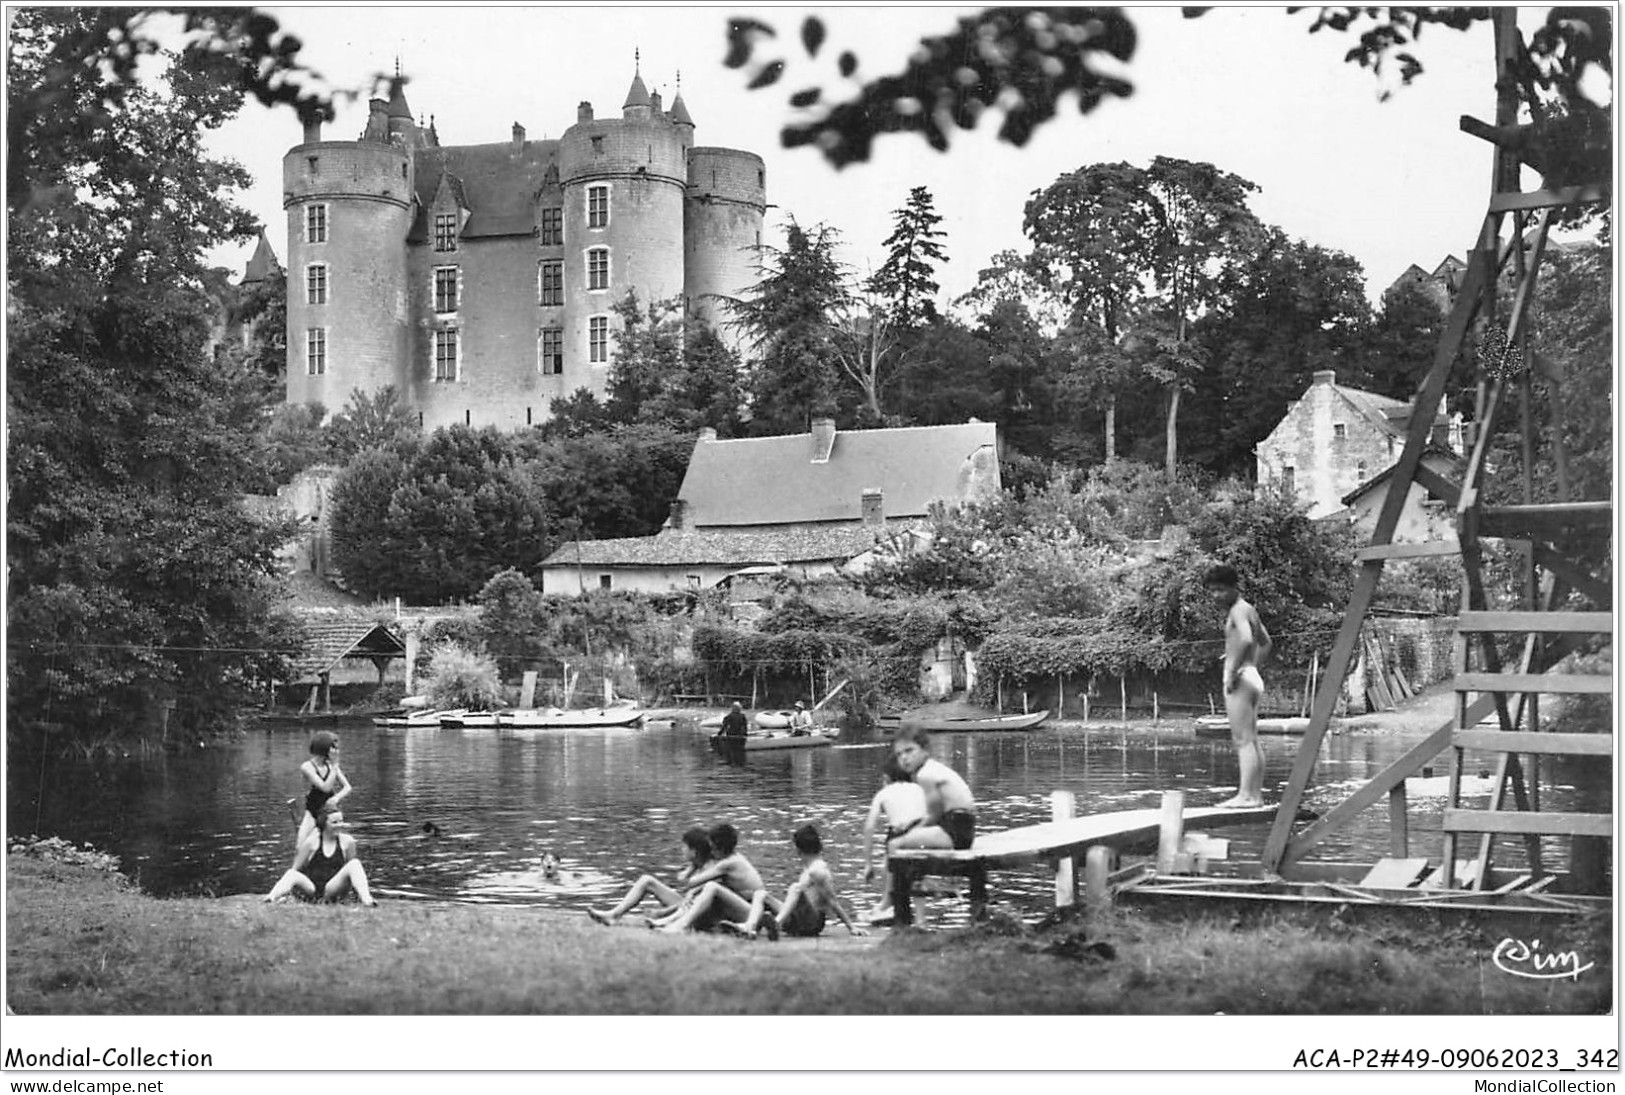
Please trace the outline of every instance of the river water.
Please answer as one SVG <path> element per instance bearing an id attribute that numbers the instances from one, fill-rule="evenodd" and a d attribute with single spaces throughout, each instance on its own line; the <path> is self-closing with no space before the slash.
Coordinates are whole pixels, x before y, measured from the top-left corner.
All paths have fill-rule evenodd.
<path id="1" fill-rule="evenodd" d="M 818 824 L 841 892 L 861 909 L 875 898 L 862 887 L 861 826 L 887 750 L 884 737 L 848 738 L 834 747 L 752 754 L 743 770 L 724 766 L 693 721 L 609 730 L 382 729 L 360 720 L 340 726 L 343 768 L 355 788 L 344 807 L 376 894 L 384 899 L 513 904 L 572 909 L 611 902 L 640 872 L 668 876 L 684 862 L 678 834 L 691 825 L 730 821 L 742 832 L 741 847 L 776 891 L 792 881 L 799 866 L 788 836 L 802 822 Z M 158 757 L 97 764 L 14 754 L 9 768 L 8 835 L 57 835 L 113 853 L 146 891 L 159 895 L 264 893 L 292 859 L 295 829 L 284 803 L 303 790 L 297 768 L 306 756 L 306 730 L 260 725 L 234 742 Z M 1234 792 L 1237 765 L 1229 741 L 1198 736 L 1179 724 L 1108 726 L 1051 723 L 1029 733 L 944 734 L 934 738 L 933 753 L 965 775 L 978 799 L 981 828 L 995 829 L 1050 820 L 1050 791 L 1074 791 L 1080 813 L 1156 807 L 1164 790 L 1183 789 L 1191 806 L 1211 805 Z M 1413 744 L 1416 735 L 1355 732 L 1327 737 L 1306 806 L 1324 812 Z M 1385 802 L 1318 847 L 1312 858 L 1370 862 L 1387 853 Z M 1445 763 L 1439 759 L 1433 780 L 1412 786 L 1412 854 L 1437 858 Z M 1034 912 L 1050 900 L 1053 882 L 1041 865 L 1022 873 L 1000 873 L 998 894 Z M 1285 784 L 1300 738 L 1265 736 L 1268 790 Z M 1268 825 L 1226 828 L 1232 859 L 1258 859 Z M 1553 809 L 1576 794 L 1553 768 L 1544 805 Z M 544 878 L 539 864 L 548 851 L 561 861 L 559 877 Z M 1515 862 L 1517 850 L 1502 841 L 1497 861 Z M 441 835 L 425 836 L 424 822 L 434 822 Z M 949 920 L 964 903 L 944 902 Z M 1480 794 L 1467 796 L 1463 805 L 1483 806 Z"/>

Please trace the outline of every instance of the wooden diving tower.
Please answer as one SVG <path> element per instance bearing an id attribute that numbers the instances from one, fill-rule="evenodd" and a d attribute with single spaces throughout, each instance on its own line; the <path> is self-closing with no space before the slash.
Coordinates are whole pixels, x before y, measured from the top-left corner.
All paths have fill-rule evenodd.
<path id="1" fill-rule="evenodd" d="M 1574 549 L 1612 536 L 1612 503 L 1569 499 L 1564 465 L 1562 400 L 1553 396 L 1550 424 L 1536 423 L 1530 369 L 1541 360 L 1532 347 L 1530 310 L 1551 224 L 1557 211 L 1610 198 L 1611 178 L 1522 192 L 1521 167 L 1537 167 L 1540 126 L 1519 125 L 1515 64 L 1523 47 L 1513 8 L 1493 11 L 1497 71 L 1497 109 L 1494 127 L 1464 116 L 1461 129 L 1496 145 L 1490 197 L 1481 230 L 1431 366 L 1415 397 L 1406 440 L 1369 545 L 1359 551 L 1357 580 L 1262 857 L 1265 872 L 1290 879 L 1304 854 L 1361 812 L 1386 800 L 1390 818 L 1390 857 L 1410 856 L 1404 780 L 1448 748 L 1451 758 L 1438 869 L 1423 885 L 1456 890 L 1484 890 L 1497 836 L 1521 837 L 1531 876 L 1540 877 L 1542 836 L 1570 838 L 1571 885 L 1581 892 L 1603 892 L 1602 869 L 1615 824 L 1611 813 L 1563 813 L 1539 809 L 1538 758 L 1548 754 L 1613 758 L 1613 734 L 1542 732 L 1538 706 L 1539 694 L 1613 694 L 1612 677 L 1553 671 L 1566 656 L 1613 632 L 1611 575 L 1606 569 L 1611 550 L 1583 555 Z M 1386 561 L 1459 553 L 1463 583 L 1455 683 L 1455 716 L 1344 801 L 1299 830 L 1293 827 Z M 1462 483 L 1451 482 L 1420 463 L 1453 363 L 1481 315 L 1488 332 L 1504 333 L 1505 353 L 1480 356 L 1470 456 Z M 1486 456 L 1515 395 L 1521 398 L 1522 504 L 1492 505 L 1485 502 Z M 1459 545 L 1393 543 L 1395 528 L 1412 483 L 1455 504 Z M 1510 541 L 1521 550 L 1524 586 L 1516 609 L 1491 608 L 1483 568 L 1484 540 Z M 1458 793 L 1466 750 L 1499 755 L 1488 810 L 1464 810 Z M 1530 463 L 1543 429 L 1558 469 L 1555 497 L 1536 498 Z M 1457 858 L 1476 833 L 1476 858 Z M 1493 714 L 1496 729 L 1478 728 Z M 1509 299 L 1497 300 L 1504 281 Z"/>

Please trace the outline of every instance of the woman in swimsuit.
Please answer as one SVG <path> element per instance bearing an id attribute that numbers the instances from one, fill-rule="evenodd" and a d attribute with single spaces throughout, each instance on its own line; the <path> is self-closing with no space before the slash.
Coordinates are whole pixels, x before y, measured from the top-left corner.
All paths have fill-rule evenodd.
<path id="1" fill-rule="evenodd" d="M 357 855 L 354 837 L 335 828 L 343 821 L 343 813 L 329 805 L 319 810 L 311 833 L 300 845 L 291 868 L 282 876 L 264 900 L 270 902 L 293 892 L 308 901 L 336 901 L 352 888 L 365 906 L 375 906 L 366 873 Z"/>
<path id="2" fill-rule="evenodd" d="M 337 756 L 339 745 L 337 735 L 324 730 L 314 734 L 309 745 L 310 758 L 301 765 L 300 772 L 307 785 L 304 813 L 300 823 L 296 844 L 302 845 L 316 825 L 316 819 L 324 807 L 336 807 L 353 789 L 339 766 Z"/>

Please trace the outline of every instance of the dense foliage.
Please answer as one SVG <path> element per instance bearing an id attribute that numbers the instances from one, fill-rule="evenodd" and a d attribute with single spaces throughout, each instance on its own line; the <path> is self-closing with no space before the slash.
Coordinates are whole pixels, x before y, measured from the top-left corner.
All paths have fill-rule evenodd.
<path id="1" fill-rule="evenodd" d="M 263 451 L 249 442 L 259 429 L 261 383 L 251 366 L 207 353 L 211 307 L 202 255 L 216 243 L 249 237 L 255 224 L 224 192 L 248 183 L 242 168 L 208 155 L 204 141 L 241 105 L 237 56 L 194 49 L 148 59 L 165 75 L 137 84 L 129 79 L 136 57 L 156 51 L 152 41 L 128 34 L 130 12 L 36 8 L 13 13 L 10 24 L 7 408 L 8 422 L 8 713 L 13 727 L 70 726 L 74 734 L 113 737 L 215 724 L 296 645 L 286 622 L 276 617 L 275 551 L 290 530 L 252 517 L 240 497 L 264 480 Z"/>

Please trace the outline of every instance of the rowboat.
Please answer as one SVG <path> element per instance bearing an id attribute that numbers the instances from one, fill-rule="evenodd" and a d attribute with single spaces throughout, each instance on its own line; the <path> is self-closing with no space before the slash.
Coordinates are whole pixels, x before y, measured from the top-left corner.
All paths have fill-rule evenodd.
<path id="1" fill-rule="evenodd" d="M 440 727 L 446 718 L 459 718 L 470 713 L 465 709 L 447 709 L 425 710 L 396 709 L 373 717 L 374 726 L 394 728 L 407 728 Z"/>
<path id="2" fill-rule="evenodd" d="M 640 725 L 646 716 L 644 710 L 634 703 L 603 708 L 573 709 L 548 708 L 499 711 L 496 725 L 501 728 L 536 729 L 630 727 Z"/>
<path id="3" fill-rule="evenodd" d="M 445 714 L 440 721 L 440 725 L 449 728 L 494 728 L 501 724 L 498 720 L 502 712 L 494 711 L 464 711 Z"/>
<path id="4" fill-rule="evenodd" d="M 815 748 L 833 744 L 835 739 L 833 735 L 818 731 L 803 734 L 791 734 L 787 732 L 779 732 L 748 735 L 744 740 L 746 752 L 791 749 Z M 712 744 L 721 747 L 721 738 L 713 734 Z"/>
<path id="5" fill-rule="evenodd" d="M 886 719 L 880 720 L 882 725 L 920 726 L 933 733 L 981 731 L 1022 731 L 1034 729 L 1050 717 L 1048 709 L 1022 714 L 1006 714 L 958 705 L 926 705 L 905 713 L 893 723 Z"/>
<path id="6" fill-rule="evenodd" d="M 788 729 L 796 712 L 792 709 L 760 710 L 752 718 L 752 724 L 759 730 L 768 731 Z M 720 729 L 724 716 L 718 715 L 702 720 L 699 724 L 699 728 L 713 730 Z"/>
<path id="7" fill-rule="evenodd" d="M 1265 735 L 1303 735 L 1307 730 L 1310 720 L 1302 717 L 1273 717 L 1257 719 L 1257 733 Z M 1219 736 L 1228 737 L 1230 733 L 1228 718 L 1224 716 L 1208 715 L 1195 718 L 1195 729 L 1197 734 L 1205 736 Z"/>

